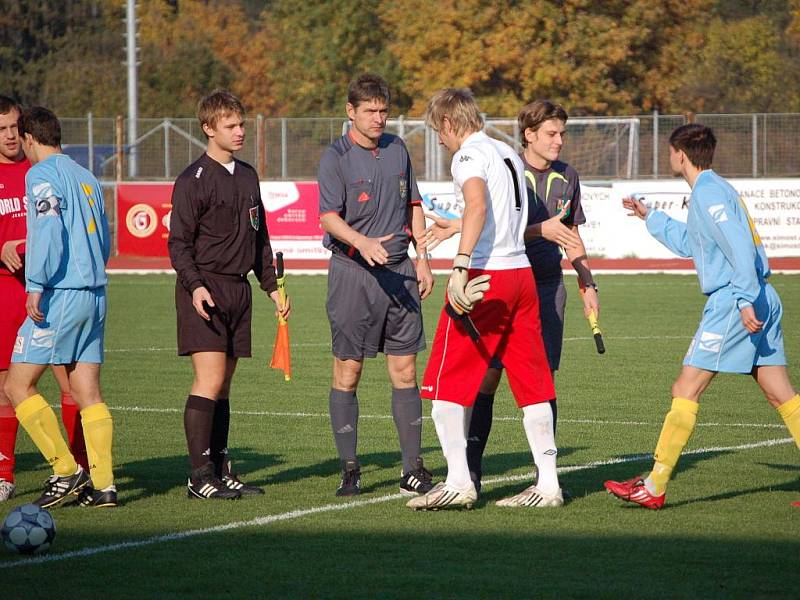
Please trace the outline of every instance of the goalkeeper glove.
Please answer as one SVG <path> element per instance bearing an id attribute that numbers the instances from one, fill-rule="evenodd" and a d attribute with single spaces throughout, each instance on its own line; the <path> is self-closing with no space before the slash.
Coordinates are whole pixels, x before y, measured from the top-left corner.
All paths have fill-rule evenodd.
<path id="1" fill-rule="evenodd" d="M 471 312 L 475 305 L 484 298 L 484 293 L 489 290 L 491 276 L 487 274 L 480 275 L 469 281 L 468 276 L 468 268 L 471 256 L 461 253 L 455 258 L 447 289 L 448 302 L 458 314 L 465 314 Z"/>

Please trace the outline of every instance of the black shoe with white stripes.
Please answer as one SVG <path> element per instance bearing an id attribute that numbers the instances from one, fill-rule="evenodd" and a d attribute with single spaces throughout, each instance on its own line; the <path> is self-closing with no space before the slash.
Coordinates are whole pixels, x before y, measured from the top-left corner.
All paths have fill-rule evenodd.
<path id="1" fill-rule="evenodd" d="M 241 498 L 241 492 L 230 488 L 218 478 L 214 475 L 212 462 L 193 471 L 187 485 L 187 496 L 191 499 L 222 499 L 229 500 Z"/>
<path id="2" fill-rule="evenodd" d="M 400 492 L 405 495 L 410 496 L 415 496 L 421 494 L 425 494 L 433 488 L 432 477 L 432 473 L 425 469 L 422 458 L 418 457 L 415 462 L 415 468 L 402 475 L 400 481 Z"/>
<path id="3" fill-rule="evenodd" d="M 226 462 L 221 480 L 226 487 L 231 490 L 239 491 L 242 496 L 249 495 L 261 495 L 265 494 L 264 490 L 259 487 L 247 484 L 241 481 L 236 473 L 232 472 L 230 460 Z"/>
<path id="4" fill-rule="evenodd" d="M 44 490 L 42 494 L 37 500 L 33 501 L 34 504 L 43 508 L 49 508 L 58 504 L 71 495 L 77 495 L 90 481 L 89 474 L 78 464 L 78 469 L 74 475 L 64 477 L 53 475 L 46 481 Z"/>
<path id="5" fill-rule="evenodd" d="M 106 507 L 114 507 L 118 506 L 117 491 L 114 484 L 102 490 L 95 489 L 90 485 L 86 485 L 78 496 L 77 504 L 82 507 L 93 507 L 97 508 Z"/>

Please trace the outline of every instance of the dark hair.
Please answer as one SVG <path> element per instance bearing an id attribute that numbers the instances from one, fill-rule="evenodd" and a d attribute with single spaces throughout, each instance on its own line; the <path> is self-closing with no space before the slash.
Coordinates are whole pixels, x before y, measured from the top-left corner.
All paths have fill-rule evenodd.
<path id="1" fill-rule="evenodd" d="M 197 117 L 202 126 L 207 124 L 213 129 L 216 125 L 218 120 L 232 114 L 238 114 L 244 117 L 245 110 L 241 102 L 236 96 L 224 89 L 216 89 L 208 95 L 201 99 L 197 106 Z"/>
<path id="2" fill-rule="evenodd" d="M 553 119 L 557 119 L 566 123 L 568 116 L 564 108 L 560 105 L 548 100 L 537 100 L 524 106 L 520 111 L 518 115 L 518 122 L 522 145 L 527 147 L 527 141 L 525 137 L 525 133 L 527 129 L 531 129 L 535 132 L 546 121 Z"/>
<path id="3" fill-rule="evenodd" d="M 29 133 L 37 143 L 50 147 L 59 147 L 61 142 L 61 128 L 59 120 L 53 112 L 46 108 L 42 107 L 32 107 L 23 111 L 19 120 L 19 133 L 21 137 Z"/>
<path id="4" fill-rule="evenodd" d="M 384 79 L 377 75 L 369 73 L 358 75 L 350 84 L 348 90 L 348 103 L 357 108 L 360 103 L 375 100 L 383 100 L 388 105 L 391 99 L 389 88 L 387 83 Z"/>
<path id="5" fill-rule="evenodd" d="M 675 129 L 670 136 L 669 143 L 675 150 L 683 151 L 694 166 L 700 169 L 707 169 L 711 167 L 717 141 L 712 129 L 702 124 L 691 123 L 681 126 Z"/>
<path id="6" fill-rule="evenodd" d="M 0 95 L 0 114 L 5 114 L 9 113 L 13 110 L 17 110 L 18 113 L 22 113 L 21 105 L 11 98 L 6 96 Z"/>

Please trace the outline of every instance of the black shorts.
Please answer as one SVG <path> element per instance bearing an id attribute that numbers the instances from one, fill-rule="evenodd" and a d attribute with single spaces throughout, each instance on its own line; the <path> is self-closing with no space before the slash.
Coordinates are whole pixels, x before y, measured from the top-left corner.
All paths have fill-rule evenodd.
<path id="1" fill-rule="evenodd" d="M 422 321 L 421 304 L 415 270 L 409 258 L 397 265 L 369 269 L 362 267 L 350 259 L 333 254 L 330 261 L 328 279 L 327 311 L 331 329 L 333 355 L 338 358 L 359 360 L 374 357 L 380 352 L 390 355 L 404 356 L 415 354 L 425 349 L 425 341 Z"/>
<path id="2" fill-rule="evenodd" d="M 177 342 L 179 355 L 189 355 L 196 352 L 223 352 L 232 357 L 251 357 L 251 326 L 252 292 L 250 284 L 246 277 L 204 274 L 205 284 L 215 304 L 213 308 L 205 307 L 212 320 L 207 321 L 199 315 L 192 304 L 192 296 L 180 283 L 176 281 Z"/>

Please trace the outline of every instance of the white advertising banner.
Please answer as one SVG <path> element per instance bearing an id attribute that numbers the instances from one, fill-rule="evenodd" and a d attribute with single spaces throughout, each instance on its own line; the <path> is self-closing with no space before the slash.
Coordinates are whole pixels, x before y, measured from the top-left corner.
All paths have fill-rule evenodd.
<path id="1" fill-rule="evenodd" d="M 676 258 L 673 254 L 650 235 L 641 219 L 628 216 L 622 205 L 622 198 L 633 195 L 641 199 L 651 208 L 665 211 L 669 216 L 685 222 L 691 189 L 685 181 L 676 178 L 667 180 L 645 180 L 616 182 L 609 186 L 581 186 L 582 202 L 587 221 L 579 228 L 589 256 L 617 259 L 622 258 L 663 259 Z M 734 179 L 729 181 L 740 194 L 757 229 L 769 257 L 800 257 L 800 179 Z M 461 214 L 455 205 L 452 184 L 443 182 L 422 182 L 419 186 L 428 212 L 434 207 L 438 212 L 448 211 Z M 432 251 L 434 258 L 453 258 L 457 251 L 457 240 L 451 238 Z"/>

